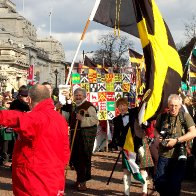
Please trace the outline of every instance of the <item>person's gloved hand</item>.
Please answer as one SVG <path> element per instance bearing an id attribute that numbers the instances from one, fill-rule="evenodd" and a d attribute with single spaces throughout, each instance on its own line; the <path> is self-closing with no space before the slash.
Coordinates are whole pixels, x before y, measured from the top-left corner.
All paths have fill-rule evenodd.
<path id="1" fill-rule="evenodd" d="M 138 150 L 138 152 L 141 158 L 142 157 L 143 159 L 144 155 L 144 147 L 142 145 Z"/>
<path id="2" fill-rule="evenodd" d="M 67 98 L 65 99 L 70 99 L 70 85 L 66 85 L 65 87 L 65 84 L 63 89 L 62 87 L 61 94 L 63 95 Z"/>
<path id="3" fill-rule="evenodd" d="M 149 121 L 146 121 L 142 123 L 141 127 L 144 129 L 148 128 L 149 125 L 151 125 L 147 122 Z"/>

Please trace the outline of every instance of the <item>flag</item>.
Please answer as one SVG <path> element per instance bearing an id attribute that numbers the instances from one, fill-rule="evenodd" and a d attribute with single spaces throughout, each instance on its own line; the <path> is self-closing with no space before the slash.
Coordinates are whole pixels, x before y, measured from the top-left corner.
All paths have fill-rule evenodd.
<path id="1" fill-rule="evenodd" d="M 139 181 L 144 184 L 145 183 L 143 179 L 139 170 L 139 166 L 137 165 L 135 161 L 136 161 L 136 153 L 134 151 L 134 147 L 133 138 L 131 133 L 131 129 L 129 127 L 129 129 L 126 136 L 125 142 L 123 148 L 123 155 L 122 160 L 128 171 L 133 174 L 134 179 Z"/>
<path id="2" fill-rule="evenodd" d="M 196 47 L 195 47 L 192 52 L 191 58 L 189 63 L 190 65 L 189 64 L 190 68 L 189 77 L 190 82 L 190 86 L 195 86 L 196 84 Z"/>
<path id="3" fill-rule="evenodd" d="M 97 67 L 95 63 L 89 58 L 85 55 L 84 61 L 84 65 L 89 67 L 90 68 L 96 68 Z"/>
<path id="4" fill-rule="evenodd" d="M 134 72 L 136 80 L 136 87 L 137 91 L 136 95 L 142 95 L 143 93 L 144 88 L 145 90 L 145 69 L 144 56 L 135 51 L 131 49 L 129 49 L 129 53 L 130 59 L 131 64 L 134 69 L 135 72 Z"/>
<path id="5" fill-rule="evenodd" d="M 190 55 L 188 59 L 186 64 L 185 65 L 184 71 L 182 79 L 182 81 L 188 85 L 189 86 L 195 86 L 196 84 L 196 48 L 195 46 L 193 50 L 192 50 Z"/>
<path id="6" fill-rule="evenodd" d="M 122 30 L 140 38 L 143 50 L 146 68 L 146 87 L 143 101 L 142 110 L 140 110 L 140 123 L 145 121 L 159 113 L 167 106 L 167 100 L 169 95 L 173 93 L 178 93 L 181 84 L 182 70 L 182 65 L 171 34 L 164 20 L 163 19 L 157 6 L 153 0 L 105 0 L 99 0 L 99 3 L 93 15 L 92 20 L 113 28 Z"/>
<path id="7" fill-rule="evenodd" d="M 143 110 L 140 110 L 140 123 L 144 122 L 158 113 L 164 110 L 167 105 L 167 99 L 170 94 L 177 93 L 181 85 L 182 69 L 182 65 L 171 34 L 165 22 L 162 17 L 160 12 L 157 6 L 153 0 L 133 0 L 134 4 L 136 19 L 142 45 L 145 60 L 146 68 L 146 91 L 150 94 L 146 95 L 146 99 L 142 106 Z"/>
<path id="8" fill-rule="evenodd" d="M 89 73 L 97 73 L 96 67 L 97 68 L 96 64 L 89 58 L 85 55 L 84 62 L 84 67 L 83 65 L 84 68 L 88 67 L 89 71 Z"/>
<path id="9" fill-rule="evenodd" d="M 103 67 L 103 65 L 97 64 L 97 69 L 98 67 L 99 72 L 103 74 L 104 73 L 108 73 L 108 68 Z"/>
<path id="10" fill-rule="evenodd" d="M 106 26 L 114 28 L 115 32 L 121 30 L 137 37 L 139 37 L 139 32 L 138 34 L 136 19 L 134 15 L 134 9 L 133 5 L 132 0 L 99 0 L 95 3 L 97 3 L 97 9 L 93 11 L 96 12 L 89 18 L 94 21 L 102 24 Z"/>
<path id="11" fill-rule="evenodd" d="M 131 49 L 129 49 L 130 63 L 131 61 L 132 66 L 140 68 L 140 67 L 144 61 L 143 55 L 142 55 Z"/>
<path id="12" fill-rule="evenodd" d="M 193 50 L 191 52 L 190 58 L 188 60 L 186 64 L 185 70 L 183 76 L 183 81 L 187 83 L 188 83 L 189 86 L 195 86 L 196 84 L 196 45 Z"/>

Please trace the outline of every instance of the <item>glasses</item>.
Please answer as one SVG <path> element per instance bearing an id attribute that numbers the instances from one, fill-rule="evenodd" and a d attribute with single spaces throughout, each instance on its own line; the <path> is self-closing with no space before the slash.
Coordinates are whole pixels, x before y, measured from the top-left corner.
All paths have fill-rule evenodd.
<path id="1" fill-rule="evenodd" d="M 178 108 L 180 106 L 178 105 L 169 105 L 169 107 L 174 108 Z"/>

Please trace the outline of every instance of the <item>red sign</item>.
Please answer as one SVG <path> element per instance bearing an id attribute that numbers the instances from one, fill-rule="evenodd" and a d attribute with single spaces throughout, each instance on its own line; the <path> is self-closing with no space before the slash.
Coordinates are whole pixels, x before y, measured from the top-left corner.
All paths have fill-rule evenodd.
<path id="1" fill-rule="evenodd" d="M 107 101 L 115 101 L 115 93 L 113 92 L 106 92 L 106 95 Z"/>
<path id="2" fill-rule="evenodd" d="M 34 85 L 34 65 L 30 65 L 28 71 L 27 69 L 28 73 L 27 72 L 28 76 L 27 74 L 28 83 L 31 85 Z"/>

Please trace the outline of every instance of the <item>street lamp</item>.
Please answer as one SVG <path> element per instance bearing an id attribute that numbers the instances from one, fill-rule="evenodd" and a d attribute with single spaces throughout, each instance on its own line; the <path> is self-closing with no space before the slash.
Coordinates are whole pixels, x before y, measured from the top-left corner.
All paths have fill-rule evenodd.
<path id="1" fill-rule="evenodd" d="M 58 73 L 59 73 L 57 69 L 54 71 L 55 77 L 55 86 L 57 89 L 57 77 Z"/>
<path id="2" fill-rule="evenodd" d="M 6 76 L 4 75 L 0 75 L 0 82 L 1 88 L 1 92 L 5 90 L 6 86 L 7 88 L 6 81 L 8 80 Z"/>
<path id="3" fill-rule="evenodd" d="M 85 54 L 93 53 L 95 51 L 86 52 L 85 53 L 83 49 L 83 63 L 84 61 Z"/>

